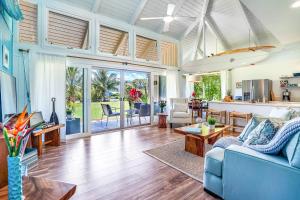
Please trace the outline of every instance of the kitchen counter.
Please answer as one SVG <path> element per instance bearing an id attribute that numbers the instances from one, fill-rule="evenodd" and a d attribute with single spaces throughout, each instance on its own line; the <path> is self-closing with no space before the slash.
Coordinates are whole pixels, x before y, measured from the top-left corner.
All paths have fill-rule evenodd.
<path id="1" fill-rule="evenodd" d="M 258 103 L 253 103 L 245 101 L 236 101 L 230 102 L 214 101 L 210 101 L 209 104 L 222 104 L 243 105 L 261 106 L 284 107 L 289 107 L 296 108 L 300 108 L 300 102 L 289 102 L 275 101 L 271 101 L 267 103 L 257 102 Z"/>
<path id="2" fill-rule="evenodd" d="M 241 101 L 228 102 L 214 101 L 210 101 L 209 104 L 209 108 L 221 111 L 225 111 L 229 112 L 233 111 L 240 112 L 256 114 L 266 116 L 268 116 L 273 108 L 275 107 L 280 108 L 288 107 L 300 112 L 300 102 L 287 102 L 273 101 L 266 103 L 253 103 Z"/>

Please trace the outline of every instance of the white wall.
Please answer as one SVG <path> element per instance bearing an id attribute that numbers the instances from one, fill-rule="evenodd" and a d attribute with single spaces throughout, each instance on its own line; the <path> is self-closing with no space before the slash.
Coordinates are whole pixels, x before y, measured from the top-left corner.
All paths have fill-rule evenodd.
<path id="1" fill-rule="evenodd" d="M 236 89 L 236 82 L 239 82 L 243 80 L 260 79 L 269 79 L 273 81 L 273 90 L 275 94 L 276 100 L 281 100 L 281 96 L 282 90 L 280 87 L 280 77 L 284 75 L 291 75 L 296 72 L 300 72 L 300 41 L 299 43 L 288 45 L 282 48 L 280 51 L 272 53 L 268 59 L 254 66 L 251 66 L 233 69 L 231 72 L 232 76 L 232 85 L 233 95 L 235 96 L 239 95 L 239 96 L 243 95 L 241 89 Z M 292 94 L 292 101 L 300 101 L 300 88 L 290 90 Z M 300 78 L 289 81 L 295 83 L 300 83 Z"/>

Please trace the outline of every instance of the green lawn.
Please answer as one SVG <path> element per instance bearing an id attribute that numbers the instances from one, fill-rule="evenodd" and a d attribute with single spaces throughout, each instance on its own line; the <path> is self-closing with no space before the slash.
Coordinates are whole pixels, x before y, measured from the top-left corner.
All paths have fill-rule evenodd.
<path id="1" fill-rule="evenodd" d="M 100 104 L 103 103 L 108 104 L 112 107 L 114 107 L 118 108 L 117 111 L 118 112 L 120 112 L 120 102 L 116 101 L 118 102 L 92 102 L 91 105 L 91 114 L 92 120 L 99 119 L 101 119 L 102 113 L 102 109 Z M 80 103 L 75 103 L 74 106 L 75 108 L 74 117 L 82 118 L 83 109 L 82 106 L 84 104 Z M 125 110 L 127 110 L 129 109 L 129 105 L 127 101 L 125 101 Z"/>

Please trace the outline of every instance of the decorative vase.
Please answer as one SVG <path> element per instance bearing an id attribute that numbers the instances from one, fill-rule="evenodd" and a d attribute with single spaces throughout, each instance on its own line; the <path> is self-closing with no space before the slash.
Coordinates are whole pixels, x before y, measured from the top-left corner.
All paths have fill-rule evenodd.
<path id="1" fill-rule="evenodd" d="M 164 107 L 160 107 L 160 112 L 163 113 L 164 111 Z"/>
<path id="2" fill-rule="evenodd" d="M 21 173 L 22 169 L 21 164 L 21 157 L 9 157 L 8 155 L 7 159 L 8 167 L 8 199 L 11 200 L 22 200 L 22 193 L 23 195 L 22 186 L 22 177 Z"/>
<path id="3" fill-rule="evenodd" d="M 215 125 L 208 125 L 208 127 L 210 130 L 214 130 L 215 129 Z"/>

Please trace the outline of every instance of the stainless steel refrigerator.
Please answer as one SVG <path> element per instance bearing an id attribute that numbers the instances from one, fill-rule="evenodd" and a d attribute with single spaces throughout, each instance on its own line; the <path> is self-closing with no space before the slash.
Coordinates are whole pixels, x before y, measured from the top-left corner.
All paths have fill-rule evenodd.
<path id="1" fill-rule="evenodd" d="M 268 79 L 261 79 L 259 80 L 243 80 L 242 83 L 242 87 L 243 101 L 263 102 L 267 102 L 271 100 L 270 98 L 271 94 L 271 86 L 272 82 Z"/>

